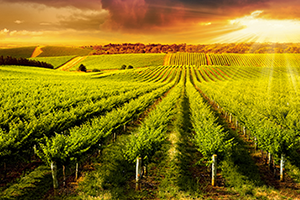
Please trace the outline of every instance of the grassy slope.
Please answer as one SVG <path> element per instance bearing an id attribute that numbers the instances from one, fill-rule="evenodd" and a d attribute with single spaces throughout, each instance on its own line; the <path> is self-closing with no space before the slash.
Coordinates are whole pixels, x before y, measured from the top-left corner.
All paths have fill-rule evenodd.
<path id="1" fill-rule="evenodd" d="M 30 46 L 32 47 L 24 47 L 14 48 L 4 49 L 0 49 L 0 55 L 5 56 L 10 56 L 18 58 L 22 57 L 25 58 L 30 58 L 32 54 L 36 47 L 34 46 Z"/>
<path id="2" fill-rule="evenodd" d="M 43 62 L 46 62 L 53 65 L 55 69 L 64 64 L 73 58 L 75 57 L 73 56 L 60 56 L 58 57 L 41 57 L 31 58 L 31 60 L 35 60 Z"/>
<path id="3" fill-rule="evenodd" d="M 43 52 L 37 57 L 47 57 L 64 56 L 84 56 L 88 55 L 91 51 L 92 50 L 79 48 L 73 47 L 68 47 L 50 46 L 45 46 L 47 47 L 43 47 L 42 50 Z"/>
<path id="4" fill-rule="evenodd" d="M 74 66 L 71 70 L 76 70 L 79 66 L 81 64 L 85 65 L 88 69 L 118 69 L 123 65 L 127 65 L 125 66 L 131 65 L 136 68 L 136 67 L 155 66 L 163 65 L 164 58 L 165 54 L 117 54 L 115 55 L 102 55 L 90 56 L 84 60 L 80 63 Z"/>

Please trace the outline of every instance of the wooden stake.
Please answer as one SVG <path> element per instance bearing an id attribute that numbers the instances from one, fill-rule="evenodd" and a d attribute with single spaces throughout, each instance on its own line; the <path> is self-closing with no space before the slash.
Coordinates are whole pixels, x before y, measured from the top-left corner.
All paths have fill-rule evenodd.
<path id="1" fill-rule="evenodd" d="M 76 163 L 76 167 L 75 176 L 75 180 L 79 179 L 78 178 L 78 163 Z"/>
<path id="2" fill-rule="evenodd" d="M 255 148 L 254 146 L 256 152 L 257 148 L 257 139 L 255 135 L 254 139 L 255 143 Z"/>
<path id="3" fill-rule="evenodd" d="M 268 165 L 270 170 L 272 169 L 272 156 L 270 152 L 268 154 L 268 161 L 269 161 Z"/>
<path id="4" fill-rule="evenodd" d="M 142 177 L 141 178 L 142 174 L 142 160 L 140 156 L 138 159 L 137 157 L 136 170 L 136 190 L 140 190 L 141 188 L 141 186 L 140 181 Z"/>
<path id="5" fill-rule="evenodd" d="M 65 165 L 63 165 L 63 187 L 67 186 L 66 185 L 66 180 L 65 169 Z"/>
<path id="6" fill-rule="evenodd" d="M 243 130 L 243 134 L 246 135 L 246 129 L 244 125 Z"/>
<path id="7" fill-rule="evenodd" d="M 217 173 L 217 156 L 215 153 L 212 157 L 212 186 L 215 186 L 216 185 Z"/>
<path id="8" fill-rule="evenodd" d="M 229 123 L 233 122 L 232 121 L 232 117 L 231 112 L 229 118 Z"/>
<path id="9" fill-rule="evenodd" d="M 284 180 L 284 173 L 285 159 L 285 155 L 283 154 L 281 154 L 280 167 L 280 181 L 283 182 Z"/>
<path id="10" fill-rule="evenodd" d="M 101 154 L 101 144 L 99 144 L 99 148 L 98 153 L 99 157 Z"/>
<path id="11" fill-rule="evenodd" d="M 58 184 L 57 173 L 57 166 L 55 162 L 52 162 L 51 165 L 51 169 L 53 181 L 53 186 L 54 190 L 58 188 Z"/>

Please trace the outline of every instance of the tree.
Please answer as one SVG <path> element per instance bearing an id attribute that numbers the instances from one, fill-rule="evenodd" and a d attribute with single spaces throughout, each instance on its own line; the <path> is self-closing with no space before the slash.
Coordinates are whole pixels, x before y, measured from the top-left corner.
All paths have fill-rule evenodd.
<path id="1" fill-rule="evenodd" d="M 82 64 L 81 64 L 78 69 L 78 71 L 86 72 L 87 71 L 86 67 Z"/>
<path id="2" fill-rule="evenodd" d="M 126 69 L 126 65 L 122 65 L 120 69 L 123 70 L 121 69 Z"/>

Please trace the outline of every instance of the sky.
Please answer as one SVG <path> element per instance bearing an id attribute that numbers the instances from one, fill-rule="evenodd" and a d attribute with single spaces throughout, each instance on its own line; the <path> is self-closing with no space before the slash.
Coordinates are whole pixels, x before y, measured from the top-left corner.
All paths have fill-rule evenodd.
<path id="1" fill-rule="evenodd" d="M 113 43 L 145 43 L 178 44 L 182 43 L 193 44 L 223 43 L 236 42 L 300 42 L 300 1 L 295 0 L 171 0 L 0 0 L 0 46 L 57 45 L 91 45 Z"/>

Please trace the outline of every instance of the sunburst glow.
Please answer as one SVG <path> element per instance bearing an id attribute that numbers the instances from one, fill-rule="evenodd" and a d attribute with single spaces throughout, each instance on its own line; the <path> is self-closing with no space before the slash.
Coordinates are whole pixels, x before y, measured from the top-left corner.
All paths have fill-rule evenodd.
<path id="1" fill-rule="evenodd" d="M 235 27 L 239 27 L 242 29 L 222 36 L 218 39 L 224 40 L 228 40 L 228 39 L 233 41 L 238 39 L 240 43 L 241 42 L 253 41 L 258 42 L 299 42 L 300 40 L 299 33 L 300 35 L 300 21 L 296 20 L 285 20 L 265 19 L 260 17 L 260 15 L 263 11 L 258 10 L 251 13 L 251 15 L 246 16 L 232 20 L 229 20 L 229 25 Z"/>

